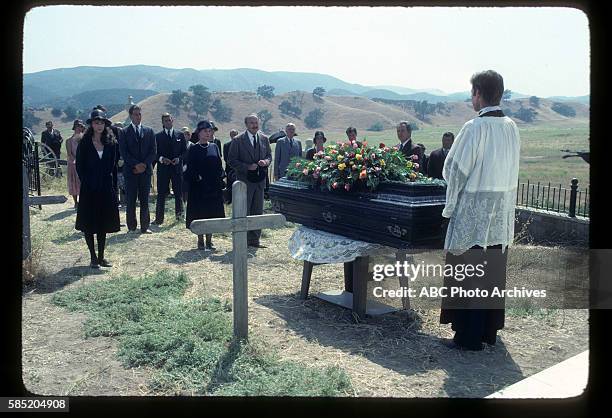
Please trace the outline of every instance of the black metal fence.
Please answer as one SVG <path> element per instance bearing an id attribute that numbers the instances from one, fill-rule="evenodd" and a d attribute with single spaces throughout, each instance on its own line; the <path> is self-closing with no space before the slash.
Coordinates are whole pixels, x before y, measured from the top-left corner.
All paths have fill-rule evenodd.
<path id="1" fill-rule="evenodd" d="M 557 185 L 555 184 L 539 182 L 535 183 L 528 181 L 525 183 L 519 183 L 517 193 L 517 206 L 544 210 L 567 214 L 570 217 L 580 216 L 589 217 L 590 200 L 589 185 L 579 187 L 578 179 L 573 178 L 569 187 L 565 187 L 561 184 Z"/>

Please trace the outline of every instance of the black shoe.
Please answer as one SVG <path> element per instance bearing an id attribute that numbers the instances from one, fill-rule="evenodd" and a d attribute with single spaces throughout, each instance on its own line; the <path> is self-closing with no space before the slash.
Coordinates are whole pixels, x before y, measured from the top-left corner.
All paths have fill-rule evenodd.
<path id="1" fill-rule="evenodd" d="M 212 243 L 208 243 L 205 245 L 206 249 L 211 250 L 216 250 L 216 249 L 213 245 Z"/>
<path id="2" fill-rule="evenodd" d="M 99 261 L 99 265 L 102 267 L 112 267 L 112 263 L 111 265 L 106 259 L 103 259 Z"/>
<path id="3" fill-rule="evenodd" d="M 452 349 L 456 349 L 462 351 L 480 351 L 483 349 L 482 345 L 478 348 L 474 348 L 461 345 L 457 344 L 453 339 L 444 338 L 440 340 L 441 343 L 448 348 Z"/>
<path id="4" fill-rule="evenodd" d="M 157 225 L 161 225 L 163 224 L 163 220 L 160 220 L 162 221 L 156 219 L 156 220 L 153 221 L 152 224 Z"/>
<path id="5" fill-rule="evenodd" d="M 90 264 L 90 268 L 97 269 L 101 268 L 100 267 L 100 266 L 97 260 L 91 260 Z"/>
<path id="6" fill-rule="evenodd" d="M 153 231 L 147 228 L 148 229 L 141 229 L 141 233 L 144 234 L 152 234 L 153 232 Z"/>

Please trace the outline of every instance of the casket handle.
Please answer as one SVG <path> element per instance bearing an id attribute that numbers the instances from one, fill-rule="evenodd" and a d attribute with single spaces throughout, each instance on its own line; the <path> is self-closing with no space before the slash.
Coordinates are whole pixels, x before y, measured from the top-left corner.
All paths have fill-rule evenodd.
<path id="1" fill-rule="evenodd" d="M 325 210 L 322 212 L 322 216 L 324 220 L 328 223 L 332 223 L 333 221 L 337 219 L 337 215 L 333 213 L 329 210 Z"/>
<path id="2" fill-rule="evenodd" d="M 407 234 L 407 230 L 405 228 L 401 228 L 399 225 L 395 224 L 396 225 L 391 225 L 387 226 L 387 231 L 388 229 L 389 233 L 395 237 L 400 238 L 406 235 Z"/>

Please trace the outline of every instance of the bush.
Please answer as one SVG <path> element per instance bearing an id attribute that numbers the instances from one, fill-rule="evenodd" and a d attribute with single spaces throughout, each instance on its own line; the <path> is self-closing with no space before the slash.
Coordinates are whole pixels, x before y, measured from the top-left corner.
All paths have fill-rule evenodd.
<path id="1" fill-rule="evenodd" d="M 72 119 L 72 120 L 76 119 L 77 115 L 77 108 L 76 110 L 73 106 L 69 106 L 64 109 L 64 114 L 65 114 L 67 119 Z"/>
<path id="2" fill-rule="evenodd" d="M 57 108 L 54 107 L 51 111 L 51 114 L 55 117 L 59 118 L 62 114 L 63 113 L 61 109 Z"/>
<path id="3" fill-rule="evenodd" d="M 211 113 L 216 120 L 220 122 L 227 122 L 231 121 L 233 111 L 231 107 L 222 103 L 221 99 L 215 99 L 212 104 L 210 109 Z"/>
<path id="4" fill-rule="evenodd" d="M 312 94 L 317 97 L 322 97 L 325 95 L 326 91 L 323 87 L 317 87 L 313 90 Z"/>
<path id="5" fill-rule="evenodd" d="M 512 116 L 514 117 L 525 122 L 531 122 L 534 120 L 535 116 L 537 113 L 534 109 L 530 108 L 526 108 L 521 106 L 521 108 Z"/>
<path id="6" fill-rule="evenodd" d="M 272 118 L 272 113 L 265 109 L 258 112 L 257 115 L 261 122 L 261 128 L 264 133 L 269 133 L 270 129 L 268 125 L 268 123 Z"/>
<path id="7" fill-rule="evenodd" d="M 302 109 L 298 106 L 293 104 L 287 100 L 284 100 L 278 107 L 279 110 L 282 114 L 291 116 L 298 117 L 301 115 Z"/>
<path id="8" fill-rule="evenodd" d="M 315 109 L 308 113 L 304 120 L 306 127 L 310 129 L 318 128 L 322 126 L 322 122 L 324 115 L 324 111 L 319 108 L 315 108 Z"/>
<path id="9" fill-rule="evenodd" d="M 367 129 L 370 131 L 374 131 L 379 132 L 384 130 L 384 127 L 382 123 L 380 122 L 376 122 Z"/>
<path id="10" fill-rule="evenodd" d="M 40 118 L 36 117 L 33 111 L 31 110 L 24 110 L 23 113 L 22 118 L 22 122 L 25 127 L 31 128 L 35 125 L 39 124 L 41 120 Z"/>
<path id="11" fill-rule="evenodd" d="M 535 107 L 539 107 L 540 103 L 540 98 L 536 96 L 531 96 L 529 99 L 530 105 L 531 105 Z"/>
<path id="12" fill-rule="evenodd" d="M 188 94 L 179 89 L 177 90 L 173 90 L 171 95 L 170 95 L 168 99 L 168 103 L 177 109 L 185 105 L 185 104 L 188 99 Z"/>
<path id="13" fill-rule="evenodd" d="M 552 110 L 561 115 L 567 117 L 573 117 L 577 116 L 575 111 L 572 107 L 568 105 L 563 103 L 555 102 L 551 107 Z"/>
<path id="14" fill-rule="evenodd" d="M 263 97 L 267 99 L 274 97 L 274 87 L 269 85 L 262 85 L 257 88 L 257 95 Z"/>

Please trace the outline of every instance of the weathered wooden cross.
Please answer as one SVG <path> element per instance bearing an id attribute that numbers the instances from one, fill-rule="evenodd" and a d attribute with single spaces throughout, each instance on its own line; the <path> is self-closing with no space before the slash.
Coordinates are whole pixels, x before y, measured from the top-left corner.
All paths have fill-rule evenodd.
<path id="1" fill-rule="evenodd" d="M 28 189 L 28 180 L 27 171 L 24 166 L 22 170 L 23 174 L 23 196 L 22 200 L 23 208 L 23 235 L 22 258 L 24 261 L 30 256 L 31 250 L 31 233 L 30 228 L 29 205 L 37 205 L 58 204 L 66 202 L 67 198 L 63 195 L 45 196 L 29 196 Z"/>
<path id="2" fill-rule="evenodd" d="M 285 225 L 286 220 L 283 214 L 252 215 L 247 217 L 247 185 L 241 181 L 235 181 L 232 186 L 232 218 L 218 218 L 195 220 L 190 224 L 190 230 L 197 235 L 204 234 L 226 232 L 232 232 L 233 250 L 233 304 L 234 336 L 239 339 L 248 338 L 248 310 L 247 249 L 247 231 L 279 227 Z"/>

